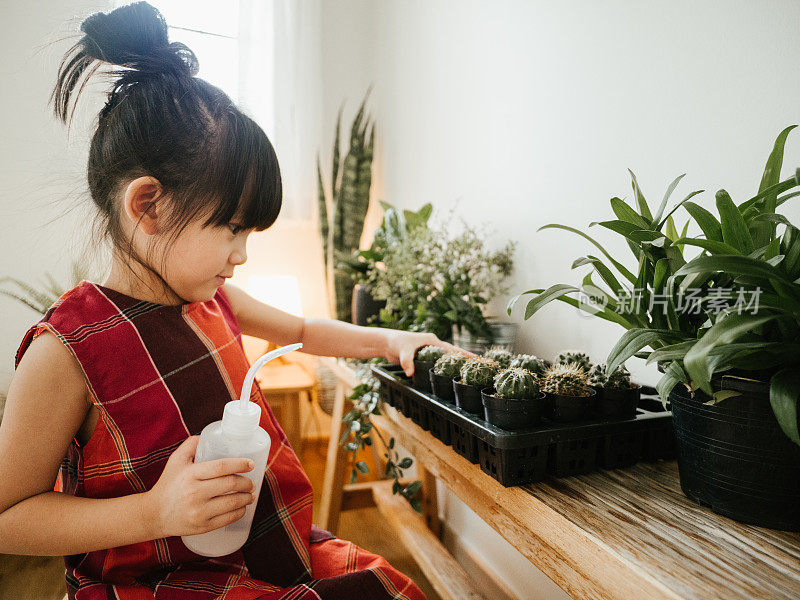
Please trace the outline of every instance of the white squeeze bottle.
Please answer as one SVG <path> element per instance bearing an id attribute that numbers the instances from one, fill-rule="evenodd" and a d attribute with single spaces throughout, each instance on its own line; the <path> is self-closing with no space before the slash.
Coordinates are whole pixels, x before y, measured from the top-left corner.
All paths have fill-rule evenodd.
<path id="1" fill-rule="evenodd" d="M 259 424 L 261 413 L 260 405 L 250 401 L 250 394 L 256 373 L 266 362 L 302 347 L 302 342 L 279 348 L 263 355 L 251 366 L 245 377 L 240 399 L 230 401 L 225 404 L 222 419 L 205 426 L 201 432 L 193 462 L 200 462 L 232 457 L 253 459 L 254 469 L 239 474 L 249 478 L 254 484 L 254 501 L 246 506 L 246 513 L 234 523 L 200 534 L 181 536 L 183 542 L 192 552 L 204 556 L 223 556 L 236 551 L 244 544 L 248 537 L 263 480 L 271 443 L 269 435 Z"/>

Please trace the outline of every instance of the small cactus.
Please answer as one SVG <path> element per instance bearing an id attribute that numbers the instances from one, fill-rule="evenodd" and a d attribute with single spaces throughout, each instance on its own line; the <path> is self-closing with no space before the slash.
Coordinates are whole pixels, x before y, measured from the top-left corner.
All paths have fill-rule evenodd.
<path id="1" fill-rule="evenodd" d="M 421 362 L 435 363 L 445 352 L 444 348 L 432 345 L 428 345 L 419 349 L 415 358 Z"/>
<path id="2" fill-rule="evenodd" d="M 484 357 L 469 358 L 461 367 L 459 373 L 462 383 L 468 385 L 476 387 L 488 387 L 492 385 L 494 376 L 501 370 L 501 366 L 497 361 Z"/>
<path id="3" fill-rule="evenodd" d="M 542 384 L 543 391 L 553 394 L 576 397 L 587 396 L 591 394 L 587 381 L 587 374 L 581 367 L 575 364 L 556 364 L 546 371 L 543 377 Z"/>
<path id="4" fill-rule="evenodd" d="M 541 375 L 547 368 L 545 361 L 533 355 L 527 354 L 519 354 L 513 358 L 509 365 L 509 368 L 519 367 L 537 375 Z"/>
<path id="5" fill-rule="evenodd" d="M 460 367 L 466 362 L 468 358 L 465 354 L 458 352 L 448 352 L 441 356 L 435 363 L 433 367 L 434 373 L 441 376 L 445 376 L 454 379 L 460 377 Z"/>
<path id="6" fill-rule="evenodd" d="M 592 386 L 615 390 L 623 390 L 631 388 L 630 373 L 624 365 L 620 365 L 613 373 L 607 374 L 607 367 L 606 363 L 598 363 L 592 367 L 588 375 L 588 383 Z"/>
<path id="7" fill-rule="evenodd" d="M 592 364 L 589 357 L 586 353 L 570 350 L 559 353 L 554 364 L 561 365 L 576 365 L 581 368 L 587 373 L 590 369 Z"/>
<path id="8" fill-rule="evenodd" d="M 485 357 L 497 361 L 504 369 L 509 367 L 511 361 L 514 357 L 513 353 L 501 346 L 493 346 L 482 355 Z"/>
<path id="9" fill-rule="evenodd" d="M 529 371 L 519 367 L 513 367 L 500 371 L 494 378 L 494 385 L 497 396 L 502 398 L 519 399 L 532 399 L 538 396 L 540 392 L 538 377 Z"/>

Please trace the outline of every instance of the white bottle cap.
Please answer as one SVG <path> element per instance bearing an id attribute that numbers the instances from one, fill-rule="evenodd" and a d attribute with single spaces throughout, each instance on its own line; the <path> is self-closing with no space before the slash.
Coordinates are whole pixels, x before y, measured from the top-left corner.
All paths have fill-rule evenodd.
<path id="1" fill-rule="evenodd" d="M 222 420 L 222 429 L 225 434 L 235 437 L 248 437 L 252 435 L 255 430 L 259 425 L 261 414 L 261 408 L 257 403 L 250 401 L 244 403 L 239 400 L 233 400 L 225 403 Z"/>

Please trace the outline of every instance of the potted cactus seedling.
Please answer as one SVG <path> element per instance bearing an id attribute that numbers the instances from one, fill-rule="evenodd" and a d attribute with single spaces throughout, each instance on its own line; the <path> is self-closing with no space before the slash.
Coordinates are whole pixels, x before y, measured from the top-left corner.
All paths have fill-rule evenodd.
<path id="1" fill-rule="evenodd" d="M 542 375 L 546 369 L 550 366 L 546 361 L 533 355 L 527 354 L 517 354 L 511 361 L 508 368 L 517 367 L 522 368 L 538 376 Z"/>
<path id="2" fill-rule="evenodd" d="M 558 422 L 563 422 L 583 420 L 594 418 L 596 414 L 596 391 L 588 385 L 587 374 L 578 364 L 555 364 L 544 373 L 541 381 L 543 391 L 547 394 L 549 401 L 549 415 L 552 420 Z"/>
<path id="3" fill-rule="evenodd" d="M 589 356 L 585 353 L 575 350 L 566 350 L 559 353 L 555 361 L 555 364 L 562 365 L 575 365 L 587 372 L 589 371 L 592 365 Z"/>
<path id="4" fill-rule="evenodd" d="M 587 377 L 588 383 L 597 393 L 597 408 L 599 417 L 619 417 L 634 416 L 641 396 L 641 386 L 630 381 L 630 373 L 622 364 L 611 373 L 608 373 L 606 363 L 599 363 L 592 366 Z"/>
<path id="5" fill-rule="evenodd" d="M 540 422 L 541 416 L 546 404 L 546 395 L 540 390 L 538 376 L 520 367 L 512 367 L 501 371 L 494 378 L 494 390 L 487 388 L 481 392 L 485 418 L 490 423 L 505 430 L 516 430 L 534 427 Z"/>
<path id="6" fill-rule="evenodd" d="M 455 403 L 455 395 L 453 385 L 453 380 L 460 377 L 460 367 L 469 359 L 466 354 L 459 352 L 447 352 L 440 357 L 434 364 L 430 372 L 430 379 L 432 390 L 435 396 L 448 402 Z"/>
<path id="7" fill-rule="evenodd" d="M 429 372 L 435 363 L 445 352 L 444 348 L 438 346 L 428 345 L 417 350 L 414 360 L 413 387 L 421 391 L 432 392 Z"/>
<path id="8" fill-rule="evenodd" d="M 500 364 L 501 368 L 505 369 L 509 367 L 511 362 L 514 357 L 513 353 L 507 349 L 501 346 L 493 346 L 484 353 L 483 356 L 490 359 L 494 360 Z"/>
<path id="9" fill-rule="evenodd" d="M 493 385 L 494 376 L 501 371 L 501 366 L 497 361 L 484 357 L 470 358 L 461 366 L 458 379 L 453 379 L 453 385 L 457 406 L 470 413 L 483 416 L 483 406 L 481 394 L 482 390 Z"/>

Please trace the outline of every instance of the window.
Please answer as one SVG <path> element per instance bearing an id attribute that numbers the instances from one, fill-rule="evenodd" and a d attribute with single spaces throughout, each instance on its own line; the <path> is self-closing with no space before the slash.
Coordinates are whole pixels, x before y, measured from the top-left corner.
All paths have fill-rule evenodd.
<path id="1" fill-rule="evenodd" d="M 239 0 L 149 0 L 149 2 L 161 12 L 169 26 L 169 42 L 182 42 L 195 52 L 199 62 L 199 76 L 225 91 L 236 104 L 239 100 Z M 117 1 L 114 6 L 121 6 L 129 2 Z"/>

